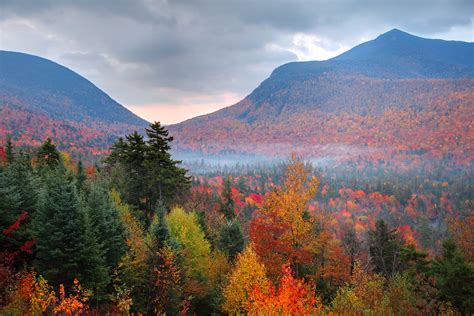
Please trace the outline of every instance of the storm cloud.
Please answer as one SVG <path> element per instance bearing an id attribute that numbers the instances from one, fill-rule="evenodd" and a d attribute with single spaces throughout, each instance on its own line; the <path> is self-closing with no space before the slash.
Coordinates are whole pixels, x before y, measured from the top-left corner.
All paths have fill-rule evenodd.
<path id="1" fill-rule="evenodd" d="M 0 49 L 25 52 L 51 59 L 72 69 L 88 78 L 118 101 L 148 120 L 160 120 L 166 123 L 172 123 L 229 105 L 244 97 L 272 72 L 275 67 L 290 61 L 327 59 L 393 28 L 397 28 L 424 37 L 473 41 L 474 1 L 244 1 L 189 1 L 137 0 L 83 1 L 1 0 L 0 5 Z"/>

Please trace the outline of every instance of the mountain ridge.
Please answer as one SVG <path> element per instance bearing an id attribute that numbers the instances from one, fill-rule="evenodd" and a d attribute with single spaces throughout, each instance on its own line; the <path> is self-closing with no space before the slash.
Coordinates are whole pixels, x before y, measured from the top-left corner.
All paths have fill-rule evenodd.
<path id="1" fill-rule="evenodd" d="M 11 135 L 17 146 L 37 146 L 48 137 L 52 138 L 61 150 L 65 150 L 79 154 L 84 158 L 93 158 L 107 153 L 109 147 L 117 137 L 139 130 L 148 125 L 147 121 L 139 117 L 114 100 L 107 94 L 86 78 L 68 68 L 46 58 L 18 52 L 0 51 L 0 143 L 5 140 L 6 135 Z"/>
<path id="2" fill-rule="evenodd" d="M 89 80 L 76 72 L 58 63 L 42 57 L 24 53 L 0 50 L 0 94 L 4 96 L 13 96 L 28 101 L 30 109 L 42 111 L 47 114 L 60 119 L 66 119 L 79 122 L 87 118 L 113 123 L 123 123 L 139 125 L 147 124 L 147 122 L 114 100 L 106 93 Z M 65 111 L 60 105 L 64 106 L 63 102 L 70 103 L 75 107 L 69 107 L 72 112 Z"/>
<path id="3" fill-rule="evenodd" d="M 242 100 L 235 104 L 212 113 L 198 117 L 170 126 L 170 130 L 176 137 L 175 150 L 188 150 L 208 153 L 231 152 L 249 152 L 253 150 L 266 154 L 273 143 L 283 143 L 289 145 L 283 156 L 291 150 L 315 153 L 311 148 L 335 143 L 382 148 L 390 145 L 397 138 L 392 136 L 424 129 L 428 138 L 443 132 L 449 132 L 431 124 L 428 118 L 444 120 L 443 114 L 454 124 L 462 123 L 462 132 L 469 128 L 468 120 L 473 114 L 465 108 L 473 104 L 474 78 L 474 57 L 474 43 L 421 38 L 395 29 L 379 36 L 375 39 L 361 44 L 340 55 L 326 61 L 292 62 L 278 67 L 261 84 Z M 406 151 L 411 151 L 421 139 L 411 137 L 413 140 L 399 140 L 399 147 Z M 454 144 L 423 144 L 425 153 L 433 153 L 438 145 L 455 150 Z M 409 126 L 396 121 L 399 116 L 414 120 Z M 360 126 L 353 126 L 350 135 L 345 125 L 352 125 L 351 120 L 359 121 Z M 383 119 L 387 120 L 385 127 L 379 122 Z M 466 134 L 457 135 L 467 141 Z"/>

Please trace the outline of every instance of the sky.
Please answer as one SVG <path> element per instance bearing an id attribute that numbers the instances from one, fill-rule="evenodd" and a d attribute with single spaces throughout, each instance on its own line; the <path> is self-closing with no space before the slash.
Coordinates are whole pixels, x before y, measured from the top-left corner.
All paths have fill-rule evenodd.
<path id="1" fill-rule="evenodd" d="M 324 60 L 335 56 L 354 46 L 395 28 L 423 37 L 474 42 L 474 1 L 451 0 L 343 1 L 333 0 L 295 1 L 218 0 L 212 1 L 198 0 L 178 1 L 164 0 L 0 0 L 0 49 L 28 53 L 48 58 L 73 70 L 87 78 L 117 101 L 148 121 L 160 121 L 166 124 L 176 123 L 195 116 L 208 113 L 233 104 L 245 97 L 279 65 L 293 61 Z"/>

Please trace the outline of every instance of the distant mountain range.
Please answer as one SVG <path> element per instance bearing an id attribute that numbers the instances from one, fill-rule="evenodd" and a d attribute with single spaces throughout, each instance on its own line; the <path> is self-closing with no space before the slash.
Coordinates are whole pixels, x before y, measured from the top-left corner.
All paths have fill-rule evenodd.
<path id="1" fill-rule="evenodd" d="M 81 152 L 85 155 L 104 153 L 117 136 L 146 126 L 147 122 L 131 112 L 114 100 L 88 80 L 71 70 L 54 62 L 40 57 L 16 52 L 0 51 L 0 136 L 3 140 L 6 134 L 12 134 L 19 145 L 37 145 L 49 136 L 63 149 Z"/>
<path id="2" fill-rule="evenodd" d="M 413 155 L 435 157 L 455 156 L 465 163 L 473 156 L 474 84 L 474 43 L 428 39 L 419 37 L 394 29 L 327 61 L 293 62 L 280 66 L 248 96 L 238 103 L 213 113 L 194 118 L 169 127 L 176 139 L 175 150 L 208 153 L 258 153 L 268 155 L 288 155 L 291 151 L 314 156 L 334 155 L 339 156 L 369 154 L 377 157 Z"/>
<path id="3" fill-rule="evenodd" d="M 341 158 L 369 155 L 377 160 L 397 157 L 414 159 L 425 158 L 452 158 L 463 164 L 470 164 L 474 153 L 473 139 L 474 105 L 474 43 L 428 39 L 422 38 L 394 29 L 327 61 L 293 62 L 280 66 L 249 95 L 238 103 L 210 114 L 197 117 L 168 127 L 175 137 L 174 150 L 178 153 L 207 154 L 258 154 L 266 156 L 286 156 L 291 152 L 316 157 L 330 156 Z M 86 156 L 96 156 L 106 153 L 109 146 L 117 137 L 144 128 L 148 123 L 123 107 L 89 81 L 71 70 L 46 59 L 21 53 L 0 51 L 0 142 L 10 133 L 18 145 L 37 145 L 49 136 L 63 149 Z"/>

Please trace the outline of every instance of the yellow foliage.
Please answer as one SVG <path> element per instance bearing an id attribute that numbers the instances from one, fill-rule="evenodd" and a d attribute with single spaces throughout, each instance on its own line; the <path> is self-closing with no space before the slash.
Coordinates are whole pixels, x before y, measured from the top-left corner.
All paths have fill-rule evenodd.
<path id="1" fill-rule="evenodd" d="M 260 263 L 257 255 L 254 250 L 252 245 L 250 244 L 242 253 L 238 254 L 235 266 L 223 291 L 224 295 L 224 299 L 223 310 L 230 314 L 248 313 L 250 306 L 249 295 L 254 287 L 258 286 L 263 292 L 269 289 L 270 285 L 269 281 L 266 276 L 266 270 L 264 265 Z"/>
<path id="2" fill-rule="evenodd" d="M 184 257 L 187 277 L 192 278 L 199 276 L 207 277 L 208 273 L 210 258 L 210 245 L 199 225 L 197 217 L 194 212 L 188 213 L 181 208 L 175 207 L 166 217 L 166 222 L 169 228 L 171 238 L 179 242 Z"/>

